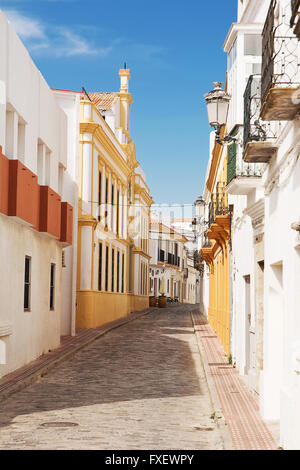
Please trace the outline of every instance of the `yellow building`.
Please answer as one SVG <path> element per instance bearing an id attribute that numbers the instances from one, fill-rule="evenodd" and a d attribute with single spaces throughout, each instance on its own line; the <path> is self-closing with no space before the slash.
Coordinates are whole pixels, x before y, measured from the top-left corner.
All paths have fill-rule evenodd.
<path id="1" fill-rule="evenodd" d="M 227 178 L 227 153 L 226 148 L 215 142 L 209 167 L 208 176 L 206 182 L 206 202 L 208 203 L 209 211 L 208 215 L 209 223 L 206 233 L 206 242 L 201 250 L 201 256 L 209 267 L 209 292 L 208 321 L 216 333 L 228 357 L 230 353 L 230 248 L 230 243 L 231 209 L 228 203 L 227 194 L 225 190 Z"/>
<path id="2" fill-rule="evenodd" d="M 149 189 L 145 181 L 145 175 L 136 158 L 135 146 L 130 136 L 130 107 L 133 99 L 128 91 L 130 72 L 127 68 L 120 70 L 121 85 L 120 92 L 104 93 L 87 93 L 84 89 L 80 96 L 80 138 L 79 159 L 78 250 L 76 316 L 76 327 L 81 328 L 93 328 L 126 315 L 133 311 L 143 310 L 149 307 L 149 223 L 150 209 L 152 202 Z"/>

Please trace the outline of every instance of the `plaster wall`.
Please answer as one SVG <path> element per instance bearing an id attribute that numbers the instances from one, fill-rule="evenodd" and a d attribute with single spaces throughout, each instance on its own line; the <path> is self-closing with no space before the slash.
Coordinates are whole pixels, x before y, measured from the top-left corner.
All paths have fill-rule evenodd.
<path id="1" fill-rule="evenodd" d="M 39 233 L 24 225 L 12 221 L 6 216 L 0 215 L 0 257 L 1 261 L 0 280 L 0 325 L 9 325 L 11 334 L 3 336 L 0 333 L 0 342 L 3 346 L 0 361 L 0 375 L 5 375 L 35 359 L 44 353 L 59 346 L 60 342 L 60 331 L 61 309 L 62 300 L 60 287 L 61 283 L 61 248 L 59 243 L 54 239 L 46 235 Z M 24 290 L 25 256 L 31 257 L 31 294 L 30 311 L 24 311 Z M 50 311 L 50 267 L 51 263 L 55 264 L 55 309 Z"/>
<path id="2" fill-rule="evenodd" d="M 291 224 L 300 220 L 299 208 L 297 202 L 300 196 L 300 169 L 299 152 L 300 131 L 299 120 L 285 125 L 282 134 L 282 139 L 277 158 L 272 161 L 264 176 L 264 181 L 266 193 L 265 236 L 265 291 L 264 314 L 265 318 L 264 327 L 264 367 L 261 377 L 261 410 L 264 417 L 270 419 L 280 419 L 281 425 L 281 440 L 285 449 L 300 448 L 300 442 L 296 436 L 300 436 L 300 428 L 297 419 L 299 407 L 299 378 L 298 374 L 299 366 L 297 360 L 300 352 L 299 293 L 298 289 L 300 268 L 299 249 L 300 240 L 299 233 L 291 229 Z"/>

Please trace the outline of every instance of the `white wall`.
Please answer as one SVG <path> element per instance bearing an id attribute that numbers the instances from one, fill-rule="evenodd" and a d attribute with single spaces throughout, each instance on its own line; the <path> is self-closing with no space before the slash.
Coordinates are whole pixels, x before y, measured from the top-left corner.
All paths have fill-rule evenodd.
<path id="1" fill-rule="evenodd" d="M 0 340 L 2 347 L 5 343 L 8 348 L 0 347 L 1 374 L 6 374 L 58 346 L 60 342 L 61 331 L 70 332 L 71 314 L 69 302 L 64 299 L 64 322 L 61 315 L 62 291 L 62 247 L 61 243 L 45 234 L 40 233 L 7 217 L 0 215 L 0 257 L 1 261 L 0 312 Z M 44 159 L 46 151 L 50 151 L 49 167 L 51 172 L 46 179 L 45 171 L 39 184 L 47 184 L 56 192 L 61 191 L 62 200 L 67 200 L 73 205 L 75 187 L 70 173 L 65 173 L 59 184 L 59 166 L 66 169 L 68 163 L 68 144 L 67 137 L 68 127 L 67 116 L 57 103 L 54 94 L 31 59 L 26 49 L 0 10 L 0 144 L 9 158 L 18 159 L 37 175 L 40 170 L 38 163 L 38 143 L 44 146 Z M 24 312 L 24 279 L 25 255 L 32 256 L 32 305 L 31 312 Z M 49 311 L 50 297 L 50 263 L 56 264 L 55 290 L 56 300 L 54 311 Z M 24 150 L 18 147 L 18 123 L 25 124 Z M 1 332 L 1 325 L 11 325 L 7 335 L 3 336 Z M 10 129 L 9 122 L 14 123 L 14 127 Z M 61 329 L 61 322 L 68 326 Z M 70 277 L 67 282 L 72 282 Z"/>
<path id="2" fill-rule="evenodd" d="M 0 214 L 0 256 L 1 260 L 0 279 L 0 324 L 11 324 L 11 335 L 0 338 L 6 345 L 6 354 L 0 358 L 0 374 L 4 375 L 28 363 L 49 350 L 58 347 L 60 343 L 61 289 L 61 248 L 56 241 L 48 236 L 27 228 L 27 226 L 19 224 Z M 24 284 L 25 256 L 30 256 L 32 268 L 31 279 L 31 312 L 24 311 Z M 50 312 L 50 266 L 52 262 L 56 265 L 55 276 L 55 310 Z"/>

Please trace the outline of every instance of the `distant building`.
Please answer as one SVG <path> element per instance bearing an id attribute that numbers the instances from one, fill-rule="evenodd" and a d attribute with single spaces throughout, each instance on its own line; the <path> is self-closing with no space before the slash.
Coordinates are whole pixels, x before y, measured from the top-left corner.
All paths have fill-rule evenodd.
<path id="1" fill-rule="evenodd" d="M 197 218 L 173 218 L 171 221 L 171 227 L 179 233 L 183 235 L 187 240 L 185 244 L 185 248 L 187 256 L 187 262 L 189 273 L 189 281 L 187 284 L 188 288 L 192 290 L 193 294 L 193 303 L 200 303 L 200 269 L 198 255 L 198 232 L 197 234 L 198 227 L 197 222 Z M 195 283 L 196 288 L 194 290 L 191 286 Z"/>
<path id="2" fill-rule="evenodd" d="M 151 220 L 150 229 L 150 253 L 151 257 L 150 268 L 150 296 L 159 297 L 160 294 L 165 294 L 170 300 L 174 300 L 185 303 L 196 303 L 196 299 L 197 272 L 193 265 L 189 262 L 185 245 L 189 241 L 185 236 L 157 220 Z M 161 290 L 164 285 L 164 291 Z"/>

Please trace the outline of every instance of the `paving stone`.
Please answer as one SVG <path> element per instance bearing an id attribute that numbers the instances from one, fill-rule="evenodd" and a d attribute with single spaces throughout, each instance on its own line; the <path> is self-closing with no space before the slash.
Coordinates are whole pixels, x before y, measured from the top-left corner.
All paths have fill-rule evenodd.
<path id="1" fill-rule="evenodd" d="M 109 332 L 84 348 L 29 386 L 9 397 L 1 403 L 0 422 L 0 449 L 118 449 L 122 450 L 157 449 L 223 449 L 223 443 L 219 430 L 210 418 L 213 411 L 191 319 L 189 306 L 180 305 L 155 311 Z M 78 427 L 43 427 L 42 423 L 69 422 L 77 423 Z"/>

